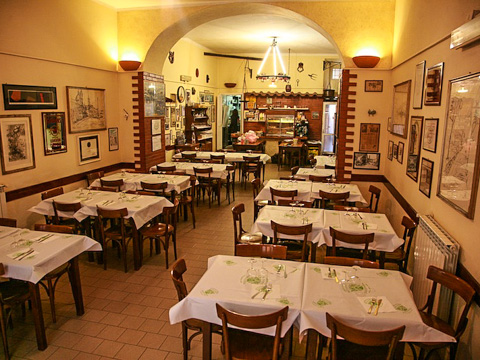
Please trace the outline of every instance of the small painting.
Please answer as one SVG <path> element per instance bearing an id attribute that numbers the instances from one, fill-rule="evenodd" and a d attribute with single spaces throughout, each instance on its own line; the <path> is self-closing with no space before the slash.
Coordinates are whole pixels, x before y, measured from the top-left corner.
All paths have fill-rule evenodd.
<path id="1" fill-rule="evenodd" d="M 393 144 L 393 158 L 397 159 L 398 155 L 398 146 L 397 144 Z"/>
<path id="2" fill-rule="evenodd" d="M 0 115 L 0 137 L 1 159 L 2 172 L 4 175 L 35 168 L 35 163 L 33 141 L 31 115 Z"/>
<path id="3" fill-rule="evenodd" d="M 438 124 L 439 118 L 428 118 L 424 120 L 423 141 L 423 149 L 434 153 L 436 152 L 437 140 L 437 136 Z"/>
<path id="4" fill-rule="evenodd" d="M 152 136 L 152 152 L 154 152 L 160 150 L 161 150 L 162 146 L 162 136 L 160 135 L 155 135 L 157 136 Z"/>
<path id="5" fill-rule="evenodd" d="M 421 109 L 422 107 L 423 97 L 424 83 L 425 69 L 426 61 L 422 61 L 416 65 L 415 72 L 414 82 L 413 103 L 413 109 Z"/>
<path id="6" fill-rule="evenodd" d="M 404 144 L 403 142 L 399 142 L 398 146 L 398 150 L 397 161 L 401 164 L 403 164 L 404 146 Z"/>
<path id="7" fill-rule="evenodd" d="M 419 190 L 428 197 L 430 198 L 432 182 L 433 172 L 433 167 L 434 163 L 426 158 L 422 158 L 422 161 L 420 173 Z"/>
<path id="8" fill-rule="evenodd" d="M 380 153 L 371 153 L 359 152 L 355 152 L 354 155 L 354 162 L 353 167 L 354 169 L 375 170 L 379 170 L 380 164 Z"/>
<path id="9" fill-rule="evenodd" d="M 105 110 L 105 89 L 98 89 L 67 86 L 67 100 L 69 123 L 69 133 L 78 133 L 96 130 L 107 130 Z"/>
<path id="10" fill-rule="evenodd" d="M 387 157 L 390 161 L 393 159 L 393 143 L 394 145 L 393 141 L 390 140 L 388 144 L 388 148 Z"/>
<path id="11" fill-rule="evenodd" d="M 119 127 L 108 128 L 109 147 L 109 151 L 114 151 L 119 150 L 118 128 Z"/>
<path id="12" fill-rule="evenodd" d="M 46 156 L 49 155 L 67 152 L 66 124 L 65 112 L 43 112 L 42 115 L 43 126 L 44 148 L 44 152 Z"/>
<path id="13" fill-rule="evenodd" d="M 3 84 L 4 106 L 5 110 L 41 109 L 57 109 L 57 101 L 56 88 L 54 87 L 33 86 L 23 85 Z"/>
<path id="14" fill-rule="evenodd" d="M 425 96 L 424 105 L 435 105 L 437 106 L 441 105 L 442 84 L 443 80 L 443 75 L 444 63 L 442 62 L 432 67 L 428 68 L 426 77 L 425 92 Z"/>
<path id="15" fill-rule="evenodd" d="M 151 122 L 151 129 L 152 135 L 158 135 L 162 133 L 161 124 L 161 119 L 152 119 Z"/>
<path id="16" fill-rule="evenodd" d="M 383 92 L 383 80 L 365 80 L 365 92 Z"/>

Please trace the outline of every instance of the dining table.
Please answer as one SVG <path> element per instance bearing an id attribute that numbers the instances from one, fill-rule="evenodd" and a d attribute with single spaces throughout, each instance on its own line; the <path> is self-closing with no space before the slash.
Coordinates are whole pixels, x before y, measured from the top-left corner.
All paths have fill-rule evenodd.
<path id="1" fill-rule="evenodd" d="M 73 216 L 76 220 L 80 222 L 91 216 L 92 217 L 97 217 L 97 206 L 106 209 L 115 209 L 126 208 L 128 213 L 125 218 L 129 220 L 134 230 L 133 245 L 134 267 L 136 271 L 142 267 L 140 254 L 139 235 L 138 230 L 149 221 L 163 212 L 164 207 L 173 205 L 169 200 L 161 196 L 154 196 L 131 194 L 127 194 L 123 192 L 115 192 L 91 190 L 82 188 L 50 198 L 43 200 L 38 204 L 28 210 L 38 214 L 49 216 L 54 216 L 53 201 L 61 203 L 76 203 L 80 202 L 81 207 Z M 59 212 L 59 217 L 72 217 L 72 214 Z"/>
<path id="2" fill-rule="evenodd" d="M 164 162 L 157 165 L 161 167 L 175 166 L 177 170 L 183 170 L 189 175 L 195 175 L 194 168 L 212 168 L 211 178 L 226 179 L 230 172 L 227 169 L 228 164 L 205 163 L 199 162 L 200 163 L 180 162 Z M 156 165 L 150 168 L 150 171 L 156 171 L 158 166 Z"/>
<path id="3" fill-rule="evenodd" d="M 367 203 L 357 185 L 355 184 L 326 183 L 318 182 L 313 182 L 311 192 L 312 192 L 311 199 L 320 199 L 319 191 L 321 190 L 328 193 L 340 193 L 349 192 L 349 196 L 347 202 L 352 203 L 359 202 L 364 204 L 368 204 Z"/>
<path id="4" fill-rule="evenodd" d="M 267 200 L 271 200 L 270 188 L 281 190 L 297 190 L 298 194 L 294 199 L 299 200 L 311 201 L 311 194 L 312 182 L 306 181 L 287 180 L 269 179 L 255 199 L 256 201 Z"/>
<path id="5" fill-rule="evenodd" d="M 335 170 L 333 169 L 315 168 L 317 167 L 311 168 L 305 168 L 301 167 L 294 176 L 296 178 L 304 179 L 308 180 L 310 175 L 321 176 L 330 176 L 335 177 Z"/>
<path id="6" fill-rule="evenodd" d="M 246 141 L 242 143 L 243 142 L 236 142 L 232 145 L 236 151 L 240 151 L 240 152 L 249 150 L 256 151 L 260 151 L 264 152 L 264 149 L 266 141 L 265 139 L 260 139 L 254 142 L 250 142 Z"/>
<path id="7" fill-rule="evenodd" d="M 292 167 L 295 163 L 295 158 L 298 162 L 298 166 L 302 166 L 303 143 L 299 142 L 294 143 L 293 141 L 283 141 L 278 144 L 279 153 L 278 158 L 278 166 L 279 170 L 289 159 L 289 166 Z"/>
<path id="8" fill-rule="evenodd" d="M 328 155 L 330 156 L 324 155 L 318 155 L 320 156 L 315 156 L 314 159 L 316 160 L 316 164 L 315 167 L 318 168 L 325 168 L 325 165 L 327 165 L 335 167 L 336 165 L 336 156 L 334 155 Z"/>
<path id="9" fill-rule="evenodd" d="M 0 263 L 4 264 L 5 272 L 4 277 L 28 282 L 34 323 L 35 327 L 37 346 L 39 350 L 44 350 L 48 347 L 40 295 L 40 280 L 51 271 L 68 262 L 70 264 L 68 272 L 77 314 L 79 316 L 84 315 L 84 307 L 78 260 L 78 256 L 85 251 L 101 251 L 102 247 L 98 242 L 84 235 L 63 234 L 34 231 L 22 228 L 13 228 L 0 226 Z"/>

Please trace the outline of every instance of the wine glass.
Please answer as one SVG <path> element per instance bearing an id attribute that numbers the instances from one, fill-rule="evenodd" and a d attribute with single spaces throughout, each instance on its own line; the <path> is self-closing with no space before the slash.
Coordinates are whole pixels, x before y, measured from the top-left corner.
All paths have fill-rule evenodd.
<path id="1" fill-rule="evenodd" d="M 262 265 L 260 270 L 259 271 L 260 280 L 262 284 L 267 284 L 268 282 L 268 271 L 265 267 L 265 259 L 262 259 Z"/>

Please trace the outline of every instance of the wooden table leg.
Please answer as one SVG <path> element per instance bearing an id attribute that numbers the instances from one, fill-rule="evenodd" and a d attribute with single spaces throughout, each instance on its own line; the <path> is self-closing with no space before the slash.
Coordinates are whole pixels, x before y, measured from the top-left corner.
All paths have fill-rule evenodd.
<path id="1" fill-rule="evenodd" d="M 316 352 L 317 346 L 318 336 L 316 331 L 312 329 L 308 329 L 307 332 L 307 340 L 306 359 L 309 360 L 315 360 L 316 358 Z"/>
<path id="2" fill-rule="evenodd" d="M 217 195 L 218 200 L 217 200 L 218 202 L 219 207 L 221 203 L 221 191 L 222 185 L 221 178 L 218 178 L 217 187 L 218 197 Z"/>
<path id="3" fill-rule="evenodd" d="M 130 218 L 130 223 L 133 229 L 133 245 L 134 267 L 135 270 L 139 270 L 142 266 L 142 262 L 140 256 L 140 251 L 144 249 L 140 249 L 139 231 L 136 227 L 134 222 L 132 218 Z"/>
<path id="4" fill-rule="evenodd" d="M 203 355 L 203 360 L 210 360 L 211 358 L 212 342 L 212 324 L 208 322 L 204 321 L 202 323 L 203 349 L 202 351 Z"/>
<path id="5" fill-rule="evenodd" d="M 379 262 L 381 270 L 382 269 L 384 269 L 385 263 L 385 253 L 384 251 L 380 251 Z"/>
<path id="6" fill-rule="evenodd" d="M 82 291 L 81 284 L 79 268 L 78 263 L 78 255 L 69 261 L 70 265 L 68 272 L 71 288 L 75 303 L 77 316 L 80 316 L 84 314 L 84 308 Z"/>
<path id="7" fill-rule="evenodd" d="M 48 346 L 46 337 L 44 321 L 41 301 L 40 297 L 39 284 L 29 283 L 30 298 L 32 306 L 32 311 L 37 341 L 38 350 L 45 350 Z"/>

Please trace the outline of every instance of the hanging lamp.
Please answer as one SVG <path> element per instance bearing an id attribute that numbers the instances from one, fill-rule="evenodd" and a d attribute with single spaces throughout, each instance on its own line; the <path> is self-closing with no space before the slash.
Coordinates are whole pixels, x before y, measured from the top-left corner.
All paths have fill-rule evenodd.
<path id="1" fill-rule="evenodd" d="M 290 80 L 290 76 L 287 75 L 286 71 L 281 55 L 280 50 L 277 44 L 276 37 L 273 37 L 272 45 L 269 46 L 258 71 L 256 77 L 257 80 L 266 81 L 272 82 L 271 83 L 270 87 L 276 87 L 275 82 L 278 81 L 283 81 L 287 82 Z M 264 66 L 270 54 L 272 54 L 273 68 L 273 74 L 270 75 L 262 72 Z M 277 62 L 280 64 L 282 72 L 277 72 Z"/>

